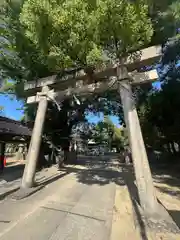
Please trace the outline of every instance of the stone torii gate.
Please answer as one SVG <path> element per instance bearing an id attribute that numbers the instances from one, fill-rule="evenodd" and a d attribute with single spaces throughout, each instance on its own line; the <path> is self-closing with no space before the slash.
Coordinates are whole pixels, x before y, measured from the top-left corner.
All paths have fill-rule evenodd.
<path id="1" fill-rule="evenodd" d="M 154 64 L 156 62 L 161 58 L 161 47 L 157 46 L 153 46 L 142 50 L 134 54 L 134 58 L 129 57 L 122 60 L 123 64 L 111 66 L 100 71 L 94 71 L 90 77 L 82 70 L 70 73 L 60 76 L 55 75 L 30 82 L 25 85 L 25 89 L 27 97 L 27 104 L 38 103 L 38 107 L 32 135 L 27 157 L 27 162 L 22 181 L 22 188 L 28 188 L 33 186 L 36 168 L 40 147 L 48 101 L 55 100 L 56 102 L 60 102 L 75 95 L 85 95 L 97 93 L 105 91 L 110 88 L 118 91 L 120 95 L 123 107 L 124 115 L 127 128 L 132 155 L 137 187 L 138 189 L 141 207 L 146 211 L 156 211 L 157 201 L 154 191 L 152 179 L 146 152 L 139 121 L 135 105 L 132 94 L 131 85 L 136 84 L 142 84 L 146 82 L 150 82 L 155 81 L 158 77 L 157 71 L 153 70 L 145 72 L 142 72 L 142 67 Z"/>

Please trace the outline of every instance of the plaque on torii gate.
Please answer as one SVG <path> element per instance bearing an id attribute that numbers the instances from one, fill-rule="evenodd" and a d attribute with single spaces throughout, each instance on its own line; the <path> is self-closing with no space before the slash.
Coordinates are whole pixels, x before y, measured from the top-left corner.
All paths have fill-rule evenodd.
<path id="1" fill-rule="evenodd" d="M 71 98 L 74 94 L 79 96 L 83 95 L 99 93 L 108 90 L 111 86 L 111 89 L 117 90 L 120 94 L 124 112 L 125 121 L 127 126 L 130 146 L 131 148 L 133 162 L 136 178 L 136 182 L 139 194 L 141 207 L 146 211 L 156 211 L 157 201 L 154 191 L 151 174 L 147 157 L 136 108 L 132 95 L 131 85 L 136 84 L 142 84 L 146 82 L 151 82 L 157 80 L 158 76 L 157 71 L 153 70 L 145 72 L 139 71 L 145 66 L 152 65 L 160 59 L 161 55 L 161 47 L 157 46 L 153 46 L 132 55 L 135 57 L 128 57 L 127 59 L 123 59 L 123 64 L 119 65 L 110 66 L 105 69 L 93 72 L 92 78 L 93 76 L 94 83 L 85 81 L 90 77 L 82 69 L 76 72 L 72 72 L 61 76 L 56 75 L 30 82 L 25 85 L 25 89 L 27 97 L 27 103 L 38 103 L 38 107 L 32 136 L 27 158 L 27 162 L 24 173 L 22 183 L 22 187 L 32 187 L 39 153 L 40 145 L 48 102 L 50 100 L 62 101 L 66 98 Z"/>

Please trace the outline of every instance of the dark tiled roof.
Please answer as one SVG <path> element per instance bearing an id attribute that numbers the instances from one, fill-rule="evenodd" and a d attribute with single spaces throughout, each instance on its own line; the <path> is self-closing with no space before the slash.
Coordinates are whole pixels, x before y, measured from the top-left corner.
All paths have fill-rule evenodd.
<path id="1" fill-rule="evenodd" d="M 8 134 L 6 135 L 21 136 L 31 136 L 31 130 L 20 122 L 19 121 L 15 121 L 15 120 L 0 116 L 0 135 L 4 135 Z"/>

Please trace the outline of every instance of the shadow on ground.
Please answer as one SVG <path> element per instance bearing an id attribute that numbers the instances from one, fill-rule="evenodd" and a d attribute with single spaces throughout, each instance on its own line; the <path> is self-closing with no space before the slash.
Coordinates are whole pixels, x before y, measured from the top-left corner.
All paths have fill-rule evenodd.
<path id="1" fill-rule="evenodd" d="M 131 165 L 121 164 L 117 161 L 113 161 L 109 158 L 103 159 L 103 157 L 97 158 L 99 157 L 94 157 L 90 159 L 86 158 L 84 159 L 79 159 L 79 163 L 80 167 L 76 166 L 77 167 L 69 166 L 64 166 L 62 169 L 63 171 L 72 172 L 76 174 L 77 181 L 84 184 L 90 185 L 97 184 L 102 186 L 110 183 L 114 183 L 120 186 L 124 186 L 126 185 L 130 194 L 131 199 L 137 222 L 140 227 L 140 231 L 142 239 L 148 240 L 148 238 L 144 224 L 141 218 L 141 215 L 138 207 L 139 203 L 139 199 L 136 185 L 135 184 L 135 177 L 133 171 L 133 166 Z M 180 227 L 180 212 L 171 211 L 167 210 L 172 217 L 176 224 Z M 163 176 L 161 176 L 161 181 L 163 181 Z M 86 169 L 82 169 L 83 165 Z M 164 181 L 168 180 L 165 177 Z M 159 189 L 162 191 L 164 189 Z"/>
<path id="2" fill-rule="evenodd" d="M 43 178 L 45 179 L 43 182 L 42 178 L 38 179 L 40 180 L 38 184 L 39 185 L 41 185 L 45 187 L 46 186 L 56 181 L 61 178 L 62 178 L 70 173 L 67 171 L 63 173 L 58 173 L 48 178 Z"/>
<path id="3" fill-rule="evenodd" d="M 151 168 L 151 170 L 155 179 L 157 182 L 161 182 L 172 186 L 179 187 L 180 187 L 180 174 L 179 176 L 180 168 L 180 164 L 179 160 L 180 156 L 175 156 L 171 154 L 163 153 L 159 157 L 155 156 L 149 155 L 149 159 Z"/>
<path id="4" fill-rule="evenodd" d="M 70 173 L 66 171 L 66 172 L 54 174 L 53 176 L 49 177 L 43 177 L 39 178 L 35 186 L 31 188 L 21 188 L 21 187 L 14 193 L 11 196 L 12 199 L 19 200 L 26 198 L 36 193 L 40 190 L 47 186 L 48 185 L 60 179 L 69 174 Z"/>
<path id="5" fill-rule="evenodd" d="M 170 210 L 168 211 L 172 218 L 179 228 L 180 228 L 180 211 Z"/>
<path id="6" fill-rule="evenodd" d="M 25 164 L 24 166 L 24 164 L 17 164 L 19 165 L 14 165 L 6 167 L 5 167 L 3 172 L 0 176 L 0 180 L 5 180 L 7 182 L 11 182 L 18 179 L 22 177 L 24 169 Z"/>
<path id="7" fill-rule="evenodd" d="M 169 195 L 173 197 L 180 198 L 180 189 L 173 189 L 170 187 L 156 186 L 157 189 L 164 193 Z"/>
<path id="8" fill-rule="evenodd" d="M 6 167 L 5 168 L 2 174 L 0 174 L 0 181 L 3 180 L 5 180 L 7 182 L 12 182 L 18 179 L 22 178 L 24 170 L 25 165 L 23 164 L 16 164 L 18 165 L 14 165 Z M 37 170 L 36 172 L 36 176 L 38 176 L 40 172 L 40 170 Z M 45 175 L 44 177 L 38 178 L 38 180 L 42 180 L 46 178 Z M 46 169 L 45 167 L 44 169 Z"/>
<path id="9" fill-rule="evenodd" d="M 78 160 L 78 164 L 86 169 L 82 169 L 77 167 L 73 167 L 65 166 L 60 169 L 63 171 L 72 172 L 76 173 L 77 180 L 82 183 L 89 185 L 95 184 L 102 185 L 108 184 L 112 182 L 115 182 L 116 184 L 123 185 L 125 184 L 121 173 L 116 169 L 113 168 L 117 166 L 117 164 L 115 164 L 108 158 L 105 160 L 101 158 L 95 157 L 94 158 L 88 159 L 80 159 Z"/>
<path id="10" fill-rule="evenodd" d="M 165 163 L 167 164 L 151 164 L 151 169 L 154 181 L 155 184 L 157 185 L 156 188 L 163 193 L 167 194 L 173 197 L 179 198 L 180 196 L 180 167 L 178 163 L 176 164 L 169 164 Z"/>
<path id="11" fill-rule="evenodd" d="M 135 180 L 132 168 L 134 167 L 123 164 L 115 163 L 109 159 L 104 160 L 96 158 L 92 158 L 91 160 L 86 159 L 84 160 L 79 160 L 79 164 L 83 166 L 87 166 L 89 168 L 85 169 L 82 169 L 73 167 L 65 166 L 62 170 L 69 172 L 74 172 L 76 175 L 78 181 L 84 184 L 90 185 L 97 184 L 102 186 L 103 185 L 111 183 L 114 183 L 118 185 L 122 186 L 126 185 L 129 191 L 131 199 L 134 209 L 136 218 L 140 227 L 140 233 L 142 237 L 143 240 L 148 240 L 147 233 L 138 208 L 139 200 L 138 194 L 136 186 L 134 182 Z"/>

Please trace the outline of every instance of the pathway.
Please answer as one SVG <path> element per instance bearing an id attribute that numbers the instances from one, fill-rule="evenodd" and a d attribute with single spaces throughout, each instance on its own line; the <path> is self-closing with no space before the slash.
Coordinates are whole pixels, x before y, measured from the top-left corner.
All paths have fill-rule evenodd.
<path id="1" fill-rule="evenodd" d="M 56 176 L 56 180 L 34 195 L 26 199 L 18 201 L 14 201 L 10 199 L 6 199 L 0 203 L 0 240 L 19 240 L 23 239 L 30 240 L 66 240 L 74 239 L 72 240 L 97 240 L 110 240 L 112 218 L 116 187 L 113 180 L 117 177 L 118 172 L 112 170 L 113 166 L 113 161 L 106 161 L 100 160 L 97 162 L 85 160 L 78 166 L 74 167 L 68 166 L 59 173 L 59 180 Z"/>
<path id="2" fill-rule="evenodd" d="M 145 240 L 176 240 L 180 239 L 179 235 L 167 233 L 153 233 L 148 231 L 141 223 L 139 218 L 134 218 L 138 213 L 138 209 L 133 209 L 133 199 L 137 199 L 137 191 L 134 182 L 131 166 L 120 165 L 114 158 L 104 157 L 93 158 L 87 157 L 79 160 L 79 164 L 75 166 L 69 165 L 63 168 L 59 173 L 55 167 L 48 169 L 48 171 L 44 170 L 36 174 L 36 180 L 44 184 L 44 187 L 36 193 L 25 199 L 17 201 L 11 199 L 10 196 L 0 202 L 0 240 L 74 240 L 118 240 L 122 239 Z M 157 188 L 157 194 L 160 200 L 166 207 L 177 224 L 180 214 L 180 202 L 178 198 L 179 190 L 173 188 L 173 199 L 171 194 L 162 194 L 161 189 L 165 192 L 171 187 L 163 183 L 159 183 L 159 175 L 155 176 L 155 185 Z M 166 181 L 164 175 L 160 181 Z"/>

